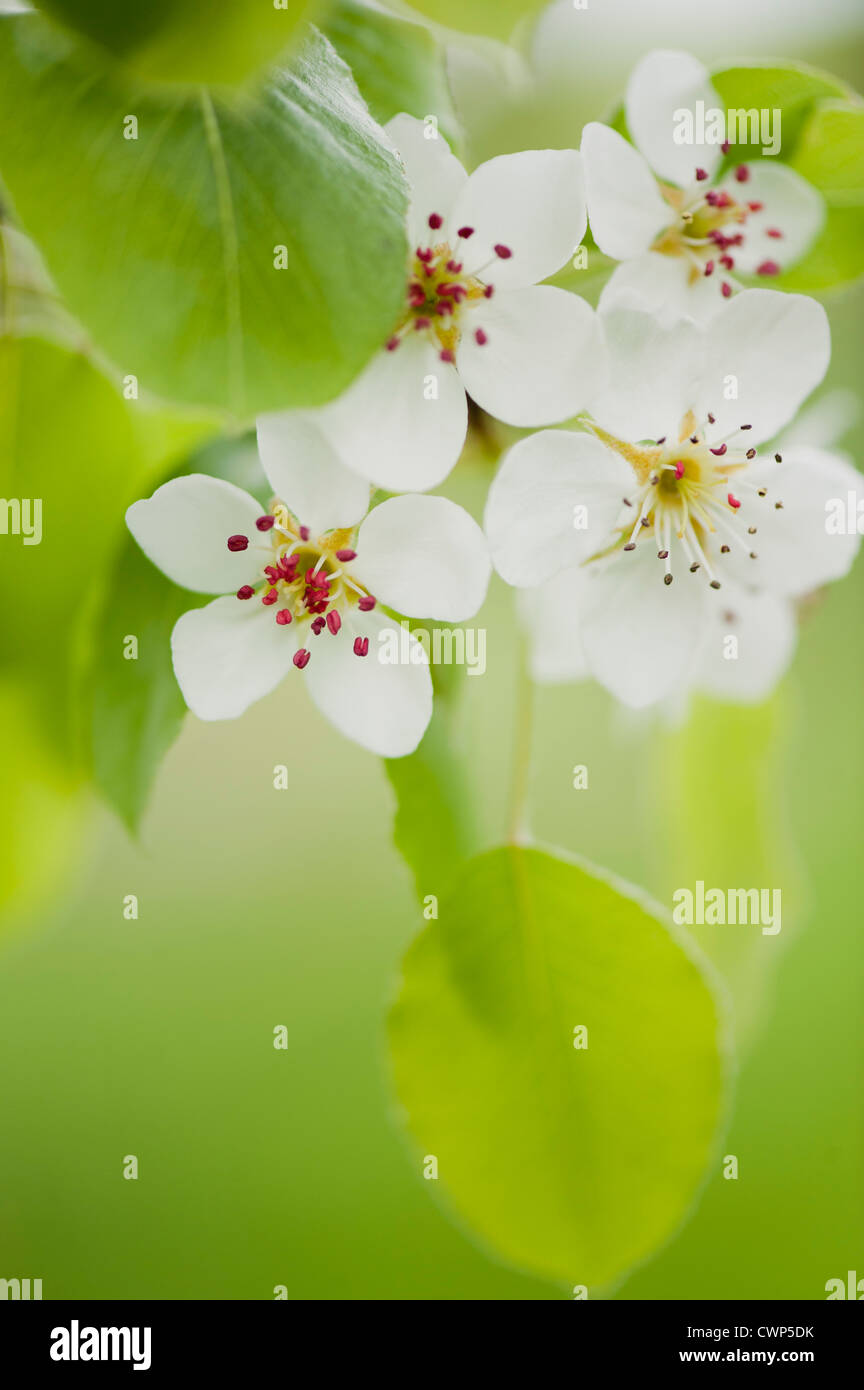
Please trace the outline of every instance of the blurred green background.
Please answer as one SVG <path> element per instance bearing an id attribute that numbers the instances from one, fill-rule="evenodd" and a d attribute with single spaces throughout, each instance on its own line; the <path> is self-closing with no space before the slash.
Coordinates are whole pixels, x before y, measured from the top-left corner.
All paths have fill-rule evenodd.
<path id="1" fill-rule="evenodd" d="M 19 906 L 0 959 L 0 1275 L 43 1278 L 45 1298 L 270 1299 L 277 1284 L 297 1299 L 559 1299 L 568 1292 L 506 1269 L 449 1220 L 400 1131 L 387 1076 L 384 1023 L 403 951 L 422 923 L 405 866 L 391 846 L 392 794 L 377 760 L 339 738 L 314 710 L 294 680 L 236 723 L 205 726 L 190 718 L 163 767 L 137 844 L 104 809 L 81 801 L 67 822 L 57 878 L 46 893 Z M 756 818 L 784 891 L 784 932 L 759 944 L 752 968 L 762 983 L 740 1064 L 733 1114 L 720 1152 L 738 1155 L 740 1178 L 724 1182 L 719 1163 L 692 1218 L 666 1249 L 610 1293 L 617 1298 L 824 1298 L 824 1284 L 864 1261 L 862 1075 L 864 946 L 860 905 L 864 565 L 805 616 L 796 661 L 765 721 L 764 758 L 754 767 L 751 744 L 728 746 L 722 772 L 705 765 L 705 815 L 681 842 L 680 734 L 649 737 L 591 686 L 539 694 L 532 800 L 536 836 L 585 853 L 669 902 L 674 887 L 703 876 L 703 866 L 742 854 L 741 829 Z M 598 45 L 596 70 L 611 94 L 622 87 L 632 59 L 651 46 L 689 45 L 706 58 L 770 52 L 822 63 L 862 87 L 860 14 L 852 4 L 724 6 L 725 29 L 708 6 L 608 4 L 590 7 L 617 41 Z M 467 730 L 486 837 L 500 835 L 512 716 L 512 596 L 496 582 L 483 617 L 489 632 L 487 676 L 468 682 Z M 835 341 L 830 385 L 861 390 L 863 292 L 828 301 Z M 461 468 L 453 493 L 479 513 L 489 468 L 476 461 Z M 572 790 L 572 767 L 589 765 L 590 790 Z M 274 790 L 273 767 L 289 765 L 291 790 Z M 140 1160 L 137 1183 L 121 1176 L 128 1153 Z M 122 917 L 127 893 L 139 896 L 139 920 Z M 584 101 L 584 49 L 571 81 Z M 276 1025 L 288 1028 L 288 1050 L 272 1048 Z M 640 15 L 649 32 L 620 37 Z M 845 442 L 862 467 L 855 427 Z M 33 889 L 52 866 L 32 866 Z"/>

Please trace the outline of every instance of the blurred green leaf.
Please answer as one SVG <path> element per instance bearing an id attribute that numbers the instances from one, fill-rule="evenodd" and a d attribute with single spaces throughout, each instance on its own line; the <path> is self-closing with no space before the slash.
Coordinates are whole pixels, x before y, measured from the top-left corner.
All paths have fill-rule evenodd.
<path id="1" fill-rule="evenodd" d="M 144 554 L 126 530 L 96 621 L 92 655 L 86 682 L 91 760 L 95 782 L 130 830 L 136 832 L 161 761 L 179 733 L 187 709 L 173 671 L 170 642 L 173 626 L 182 613 L 210 602 L 212 596 L 194 593 L 173 584 Z M 263 479 L 254 443 L 229 439 L 212 442 L 185 459 L 182 467 L 169 470 L 155 485 L 181 474 L 198 471 L 225 478 L 252 491 Z M 127 645 L 129 637 L 136 639 L 134 648 Z"/>
<path id="2" fill-rule="evenodd" d="M 517 25 L 527 17 L 543 9 L 544 0 L 411 0 L 411 8 L 439 25 L 459 31 L 502 39 L 509 39 Z"/>
<path id="3" fill-rule="evenodd" d="M 714 1144 L 724 1088 L 717 1002 L 699 967 L 644 905 L 584 868 L 544 851 L 503 847 L 472 861 L 405 958 L 403 984 L 389 1024 L 397 1090 L 422 1153 L 437 1156 L 441 1183 L 459 1215 L 500 1255 L 524 1269 L 593 1290 L 617 1278 L 669 1237 L 695 1198 Z M 574 1028 L 587 1027 L 588 1049 L 574 1047 Z"/>
<path id="4" fill-rule="evenodd" d="M 804 129 L 791 162 L 796 170 L 823 193 L 832 205 L 864 205 L 864 106 L 835 102 L 825 102 L 815 110 Z"/>
<path id="5" fill-rule="evenodd" d="M 130 86 L 32 15 L 2 20 L 0 55 L 0 119 L 6 132 L 0 162 L 3 180 L 69 307 L 124 374 L 135 373 L 142 389 L 175 401 L 208 405 L 246 417 L 267 409 L 321 403 L 344 388 L 389 334 L 404 294 L 406 185 L 397 163 L 359 98 L 347 69 L 324 38 L 313 33 L 290 70 L 278 71 L 256 94 L 170 93 Z M 123 138 L 131 117 L 137 121 L 137 139 Z"/>
<path id="6" fill-rule="evenodd" d="M 67 27 L 96 42 L 143 77 L 160 80 L 219 83 L 239 81 L 264 64 L 273 60 L 291 43 L 301 22 L 315 9 L 315 0 L 280 0 L 279 7 L 270 0 L 232 0 L 214 5 L 211 0 L 147 0 L 146 4 L 120 5 L 114 0 L 37 0 L 37 7 L 61 21 Z"/>
<path id="7" fill-rule="evenodd" d="M 358 87 L 374 118 L 384 124 L 401 111 L 421 119 L 428 115 L 436 116 L 445 135 L 453 123 L 451 104 L 444 75 L 442 46 L 427 28 L 386 13 L 359 0 L 335 0 L 322 17 L 321 28 L 351 69 Z"/>
<path id="8" fill-rule="evenodd" d="M 801 911 L 801 885 L 796 867 L 797 859 L 783 808 L 780 773 L 788 739 L 784 707 L 780 695 L 761 705 L 729 705 L 704 698 L 694 701 L 688 722 L 662 736 L 658 801 L 664 808 L 663 831 L 653 849 L 658 877 L 664 884 L 663 898 L 671 902 L 675 888 L 693 889 L 698 878 L 708 887 L 781 888 L 785 909 L 779 934 L 765 936 L 756 925 L 697 925 L 689 929 L 700 948 L 713 961 L 729 989 L 735 1012 L 736 1042 L 748 1044 L 764 1008 L 764 993 Z M 742 795 L 742 772 L 746 768 L 746 795 Z"/>
<path id="9" fill-rule="evenodd" d="M 0 546 L 0 600 L 3 604 L 4 630 L 0 668 L 29 688 L 34 714 L 46 738 L 72 770 L 80 764 L 83 744 L 81 685 L 93 634 L 94 617 L 122 529 L 125 508 L 147 485 L 150 478 L 213 426 L 204 416 L 173 415 L 142 402 L 127 402 L 107 377 L 83 354 L 46 340 L 0 336 L 0 494 L 20 506 L 21 534 L 4 534 Z M 34 533 L 32 543 L 25 543 L 25 514 Z M 41 516 L 41 539 L 37 539 L 33 523 Z"/>
<path id="10" fill-rule="evenodd" d="M 849 89 L 838 79 L 802 64 L 753 62 L 715 70 L 711 74 L 711 82 L 727 108 L 779 110 L 781 114 L 781 159 L 790 161 L 803 126 L 815 104 L 823 99 L 850 96 Z M 754 157 L 753 146 L 744 144 L 732 147 L 728 157 L 730 163 Z"/>
<path id="11" fill-rule="evenodd" d="M 472 852 L 474 841 L 470 796 L 465 777 L 466 751 L 455 727 L 457 716 L 451 700 L 436 692 L 433 717 L 417 750 L 407 757 L 385 760 L 384 765 L 395 794 L 394 841 L 413 873 L 417 895 L 421 900 L 430 893 L 439 896 L 448 891 L 451 883 Z"/>
<path id="12" fill-rule="evenodd" d="M 73 858 L 82 824 L 79 780 L 49 748 L 40 725 L 39 712 L 27 687 L 5 677 L 0 678 L 0 764 L 3 774 L 3 792 L 0 807 L 0 929 L 6 930 L 10 915 L 30 910 L 49 893 L 57 878 Z"/>

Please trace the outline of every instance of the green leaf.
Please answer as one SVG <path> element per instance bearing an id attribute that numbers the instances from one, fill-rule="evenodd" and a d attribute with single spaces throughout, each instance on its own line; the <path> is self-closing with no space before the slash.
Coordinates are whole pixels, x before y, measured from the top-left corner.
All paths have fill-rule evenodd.
<path id="1" fill-rule="evenodd" d="M 864 106 L 828 101 L 814 111 L 804 129 L 791 164 L 800 174 L 821 191 L 832 206 L 864 206 Z"/>
<path id="2" fill-rule="evenodd" d="M 83 824 L 78 780 L 47 745 L 38 710 L 26 686 L 0 676 L 0 766 L 3 772 L 3 795 L 0 802 L 0 931 L 4 935 L 14 920 L 41 903 L 72 859 Z"/>
<path id="3" fill-rule="evenodd" d="M 670 902 L 676 888 L 694 889 L 697 877 L 709 888 L 782 888 L 784 908 L 780 934 L 767 936 L 754 925 L 696 925 L 687 929 L 721 974 L 734 1004 L 736 1043 L 747 1044 L 761 1016 L 765 990 L 794 928 L 794 905 L 802 900 L 796 854 L 784 807 L 780 774 L 790 737 L 782 698 L 777 696 L 759 706 L 728 705 L 704 698 L 694 702 L 687 723 L 663 735 L 660 759 L 661 789 L 655 793 L 665 808 L 663 834 L 655 849 L 655 863 Z M 747 796 L 742 796 L 741 769 L 747 768 Z"/>
<path id="4" fill-rule="evenodd" d="M 36 16 L 3 19 L 0 53 L 0 121 L 5 131 L 1 174 L 25 229 L 34 237 L 68 306 L 120 370 L 137 375 L 142 389 L 167 399 L 215 407 L 245 418 L 265 410 L 322 403 L 345 388 L 392 329 L 404 294 L 406 184 L 395 159 L 359 98 L 347 68 L 322 36 L 312 34 L 290 70 L 278 70 L 256 93 L 233 96 L 137 88 L 106 67 L 100 69 L 71 41 L 50 32 Z M 123 138 L 127 115 L 137 119 L 138 139 Z M 282 246 L 286 268 L 276 267 Z"/>
<path id="5" fill-rule="evenodd" d="M 271 0 L 234 0 L 213 5 L 212 0 L 148 0 L 145 4 L 121 5 L 114 0 L 38 0 L 38 7 L 123 60 L 142 77 L 192 82 L 217 83 L 238 81 L 277 56 L 295 37 L 298 26 L 315 7 L 311 0 L 284 0 L 278 9 Z"/>
<path id="6" fill-rule="evenodd" d="M 459 31 L 502 39 L 509 39 L 518 25 L 543 7 L 544 0 L 412 0 L 411 9 L 442 26 Z"/>
<path id="7" fill-rule="evenodd" d="M 384 766 L 396 796 L 393 841 L 413 872 L 417 896 L 421 901 L 429 894 L 439 896 L 448 890 L 452 881 L 472 853 L 475 833 L 472 821 L 470 796 L 465 777 L 466 751 L 456 726 L 458 717 L 455 698 L 436 691 L 434 712 L 429 726 L 417 750 L 407 757 L 385 760 Z"/>
<path id="8" fill-rule="evenodd" d="M 172 628 L 182 613 L 210 602 L 212 596 L 193 593 L 173 584 L 144 555 L 127 531 L 108 582 L 98 617 L 91 664 L 87 674 L 89 736 L 93 773 L 97 785 L 131 830 L 137 830 L 162 759 L 179 733 L 187 710 L 173 671 L 170 643 Z M 263 482 L 254 441 L 218 440 L 191 455 L 180 469 L 172 469 L 158 481 L 197 470 L 227 479 L 252 491 Z M 136 639 L 134 648 L 128 645 L 129 637 Z"/>
<path id="9" fill-rule="evenodd" d="M 322 17 L 321 28 L 350 67 L 360 91 L 375 119 L 383 124 L 402 111 L 420 119 L 435 114 L 444 133 L 453 123 L 451 104 L 444 76 L 442 47 L 432 33 L 422 26 L 388 14 L 360 0 L 336 0 Z"/>
<path id="10" fill-rule="evenodd" d="M 711 82 L 727 108 L 781 111 L 781 158 L 788 162 L 791 158 L 803 126 L 815 104 L 823 99 L 849 96 L 849 89 L 838 79 L 802 64 L 787 63 L 782 65 L 754 62 L 715 70 L 711 75 Z M 729 163 L 754 157 L 754 146 L 743 144 L 732 147 L 729 156 Z"/>
<path id="11" fill-rule="evenodd" d="M 472 861 L 406 956 L 402 987 L 389 1023 L 396 1087 L 421 1153 L 437 1157 L 440 1180 L 459 1216 L 505 1259 L 544 1277 L 589 1286 L 589 1296 L 655 1250 L 676 1229 L 697 1193 L 715 1141 L 724 1087 L 718 1004 L 702 972 L 665 927 L 638 900 L 575 863 L 536 849 L 501 848 Z M 587 1049 L 574 1047 L 574 1028 L 587 1027 Z"/>

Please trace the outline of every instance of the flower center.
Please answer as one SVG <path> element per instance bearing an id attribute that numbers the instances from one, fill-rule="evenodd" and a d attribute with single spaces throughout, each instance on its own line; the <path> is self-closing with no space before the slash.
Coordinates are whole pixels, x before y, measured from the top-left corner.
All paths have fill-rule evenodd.
<path id="1" fill-rule="evenodd" d="M 710 188 L 690 195 L 675 187 L 660 184 L 661 192 L 675 214 L 675 219 L 653 244 L 652 249 L 662 254 L 684 257 L 689 264 L 691 284 L 701 277 L 710 277 L 720 268 L 720 291 L 725 298 L 732 294 L 732 286 L 721 272 L 732 272 L 735 266 L 734 252 L 744 244 L 747 224 L 751 215 L 765 210 L 762 202 L 735 197 L 726 189 Z M 782 268 L 774 259 L 766 258 L 757 266 L 756 274 L 766 277 L 776 276 Z M 749 180 L 749 170 L 745 164 L 735 170 L 735 179 L 743 188 Z M 774 241 L 782 239 L 783 234 L 779 227 L 765 228 L 765 235 Z M 701 184 L 709 178 L 705 170 L 696 169 L 696 180 Z M 723 153 L 727 152 L 729 145 L 723 145 Z"/>
<path id="2" fill-rule="evenodd" d="M 745 441 L 750 425 L 743 424 L 724 439 L 709 445 L 705 430 L 715 422 L 711 414 L 701 427 L 691 411 L 684 417 L 675 444 L 662 437 L 652 445 L 634 445 L 616 438 L 588 421 L 585 425 L 595 436 L 626 459 L 634 469 L 638 487 L 622 501 L 622 510 L 615 527 L 615 540 L 592 559 L 635 550 L 640 543 L 656 545 L 658 558 L 664 562 L 664 584 L 673 583 L 673 551 L 679 550 L 678 562 L 685 559 L 691 573 L 703 571 L 712 589 L 722 587 L 716 572 L 723 557 L 736 548 L 756 560 L 753 538 L 758 532 L 752 517 L 768 496 L 768 489 L 750 482 L 745 475 L 758 452 Z M 783 503 L 776 499 L 774 508 L 781 511 Z M 782 463 L 782 455 L 774 454 L 777 463 Z"/>
<path id="3" fill-rule="evenodd" d="M 263 565 L 259 583 L 243 585 L 237 592 L 237 599 L 247 601 L 257 598 L 266 607 L 273 607 L 276 624 L 286 627 L 295 622 L 303 625 L 304 634 L 320 635 L 325 629 L 336 637 L 345 626 L 353 637 L 353 652 L 359 656 L 367 656 L 369 647 L 368 637 L 354 632 L 353 611 L 368 612 L 376 607 L 376 599 L 351 574 L 351 566 L 357 555 L 351 544 L 355 533 L 350 530 L 335 530 L 313 539 L 308 527 L 301 525 L 283 503 L 274 501 L 269 512 L 257 518 L 257 530 L 270 538 L 271 562 Z M 302 670 L 308 663 L 312 653 L 302 644 L 293 657 L 294 665 Z M 249 538 L 238 534 L 228 538 L 228 550 L 237 551 L 248 549 Z"/>
<path id="4" fill-rule="evenodd" d="M 409 332 L 423 332 L 438 350 L 441 360 L 452 363 L 465 326 L 466 310 L 473 310 L 483 301 L 492 298 L 495 286 L 481 278 L 496 261 L 510 259 L 512 253 L 509 247 L 498 243 L 488 263 L 470 274 L 465 273 L 463 261 L 465 244 L 474 234 L 474 228 L 466 226 L 459 229 L 453 246 L 447 241 L 431 242 L 417 247 L 414 252 L 407 287 L 405 312 L 394 333 L 385 345 L 389 351 L 395 350 Z M 428 220 L 432 233 L 440 230 L 444 220 L 434 212 Z M 475 341 L 482 347 L 488 340 L 485 330 L 478 325 L 474 330 Z"/>

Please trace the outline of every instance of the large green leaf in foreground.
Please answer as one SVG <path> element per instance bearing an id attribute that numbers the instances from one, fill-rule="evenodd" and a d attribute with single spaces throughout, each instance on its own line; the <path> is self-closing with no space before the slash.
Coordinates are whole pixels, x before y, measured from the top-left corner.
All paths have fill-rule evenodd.
<path id="1" fill-rule="evenodd" d="M 230 82 L 242 79 L 255 68 L 272 59 L 291 42 L 299 25 L 314 6 L 314 0 L 243 0 L 149 0 L 135 4 L 122 4 L 115 0 L 38 0 L 37 6 L 58 18 L 61 22 L 98 43 L 147 78 L 201 82 Z"/>
<path id="2" fill-rule="evenodd" d="M 694 1199 L 712 1153 L 725 1087 L 718 1004 L 699 967 L 646 907 L 581 867 L 540 850 L 501 848 L 472 861 L 405 958 L 403 984 L 391 1016 L 390 1031 L 396 1086 L 422 1154 L 437 1156 L 440 1183 L 458 1213 L 500 1256 L 539 1275 L 596 1290 L 651 1253 L 673 1232 Z M 587 1027 L 587 1049 L 574 1047 L 574 1028 Z"/>
<path id="3" fill-rule="evenodd" d="M 390 333 L 404 289 L 406 185 L 395 158 L 357 93 L 349 71 L 326 40 L 313 32 L 290 69 L 276 71 L 255 93 L 183 92 L 136 86 L 33 15 L 0 20 L 0 176 L 68 305 L 123 374 L 135 374 L 144 389 L 171 400 L 208 405 L 246 417 L 267 409 L 321 403 L 343 389 Z"/>

